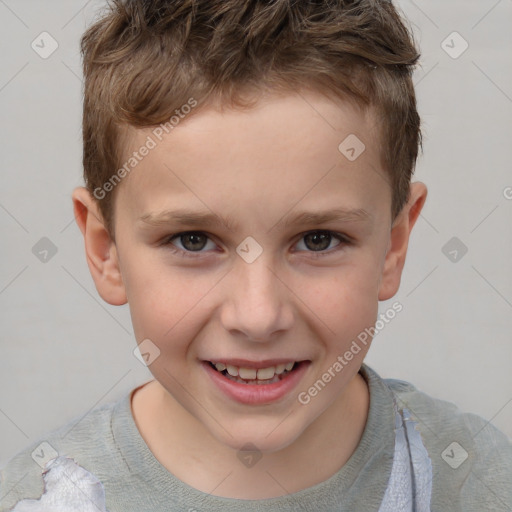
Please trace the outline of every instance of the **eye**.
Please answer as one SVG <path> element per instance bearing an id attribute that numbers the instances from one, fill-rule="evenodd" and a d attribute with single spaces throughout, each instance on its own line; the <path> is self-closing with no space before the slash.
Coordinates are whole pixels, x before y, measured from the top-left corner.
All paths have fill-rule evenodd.
<path id="1" fill-rule="evenodd" d="M 205 252 L 201 250 L 204 249 L 210 250 L 216 248 L 216 244 L 205 234 L 201 232 L 184 232 L 168 236 L 165 240 L 163 245 L 171 245 L 175 247 L 177 252 L 185 253 L 196 252 Z M 211 245 L 208 247 L 208 242 Z"/>
<path id="2" fill-rule="evenodd" d="M 324 253 L 331 254 L 331 253 L 341 249 L 345 245 L 349 245 L 350 241 L 348 238 L 341 234 L 326 230 L 316 230 L 304 234 L 299 242 L 296 246 L 298 250 L 302 251 L 318 253 Z M 333 241 L 337 241 L 336 245 L 332 245 Z M 314 254 L 319 256 L 324 254 Z M 332 249 L 328 251 L 327 249 Z"/>
<path id="3" fill-rule="evenodd" d="M 305 233 L 295 247 L 297 251 L 310 253 L 313 257 L 327 256 L 340 250 L 344 247 L 351 244 L 350 238 L 340 233 L 333 232 L 328 230 L 316 230 Z M 180 256 L 189 257 L 197 256 L 208 251 L 216 249 L 217 245 L 212 241 L 208 235 L 203 232 L 195 231 L 177 233 L 167 236 L 161 244 L 167 247 Z"/>

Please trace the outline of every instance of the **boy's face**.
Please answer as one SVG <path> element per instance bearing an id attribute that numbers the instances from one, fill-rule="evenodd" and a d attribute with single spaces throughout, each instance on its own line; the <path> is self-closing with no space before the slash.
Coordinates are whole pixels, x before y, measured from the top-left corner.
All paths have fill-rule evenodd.
<path id="1" fill-rule="evenodd" d="M 348 349 L 359 334 L 376 322 L 378 300 L 392 298 L 398 287 L 409 234 L 426 194 L 422 188 L 412 217 L 405 216 L 391 233 L 391 190 L 380 160 L 379 133 L 372 120 L 348 104 L 336 104 L 313 92 L 283 97 L 268 97 L 251 110 L 219 112 L 211 109 L 189 116 L 159 142 L 152 129 L 134 130 L 126 149 L 127 159 L 151 137 L 157 143 L 120 184 L 115 205 L 115 246 L 110 244 L 105 269 L 93 272 L 99 292 L 110 303 L 129 302 L 137 343 L 149 339 L 161 352 L 148 368 L 165 390 L 170 409 L 182 406 L 219 441 L 236 449 L 250 442 L 263 451 L 280 449 L 292 443 L 329 408 L 341 410 L 369 346 L 358 342 L 360 350 L 314 397 L 308 391 Z M 213 368 L 210 362 L 249 368 L 248 376 L 257 368 L 300 362 L 286 377 L 273 384 L 263 383 L 273 371 L 261 372 L 260 384 L 237 383 Z M 367 146 L 354 161 L 359 149 L 342 153 L 337 147 L 353 133 Z M 121 277 L 117 282 L 114 276 L 118 264 Z M 317 215 L 332 219 L 308 218 Z M 221 219 L 229 219 L 229 227 Z M 172 236 L 188 232 L 188 236 Z"/>

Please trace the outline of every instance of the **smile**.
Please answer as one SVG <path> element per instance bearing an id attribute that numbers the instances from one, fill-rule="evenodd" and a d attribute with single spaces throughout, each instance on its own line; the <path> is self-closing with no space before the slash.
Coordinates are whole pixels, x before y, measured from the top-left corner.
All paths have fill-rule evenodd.
<path id="1" fill-rule="evenodd" d="M 307 360 L 297 361 L 269 361 L 258 363 L 251 363 L 247 361 L 202 361 L 202 366 L 218 389 L 226 397 L 241 403 L 252 405 L 265 405 L 279 400 L 287 396 L 297 387 L 304 376 L 311 362 Z M 234 364 L 238 362 L 239 366 Z"/>
<path id="2" fill-rule="evenodd" d="M 271 366 L 263 368 L 256 368 L 240 367 L 224 363 L 218 363 L 210 362 L 211 365 L 219 372 L 232 381 L 247 384 L 257 384 L 255 385 L 269 384 L 277 382 L 283 378 L 294 369 L 293 368 L 297 363 L 292 361 L 292 362 L 278 364 L 275 366 Z"/>

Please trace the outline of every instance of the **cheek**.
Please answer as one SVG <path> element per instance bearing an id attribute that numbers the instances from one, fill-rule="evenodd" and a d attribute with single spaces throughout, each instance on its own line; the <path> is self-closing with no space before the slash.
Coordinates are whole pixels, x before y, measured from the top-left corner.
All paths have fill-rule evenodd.
<path id="1" fill-rule="evenodd" d="M 201 276 L 183 269 L 178 269 L 167 266 L 161 261 L 150 260 L 135 256 L 125 270 L 125 276 L 128 302 L 137 341 L 147 338 L 157 340 L 159 344 L 186 338 L 185 332 L 195 323 L 196 331 L 201 323 L 202 300 L 208 295 L 212 288 L 212 277 L 207 275 Z M 143 267 L 138 261 L 146 261 Z"/>
<path id="2" fill-rule="evenodd" d="M 311 304 L 314 311 L 321 313 L 332 320 L 334 324 L 350 324 L 362 317 L 376 315 L 378 307 L 378 288 L 380 277 L 380 270 L 378 262 L 372 257 L 361 254 L 355 262 L 348 262 L 335 268 L 325 269 L 310 276 L 306 279 L 301 275 L 301 281 L 296 283 L 296 288 L 307 304 Z"/>
<path id="3" fill-rule="evenodd" d="M 323 274 L 317 273 L 314 278 L 307 279 L 308 286 L 301 286 L 299 294 L 307 306 L 307 315 L 323 334 L 325 355 L 332 364 L 338 355 L 343 355 L 362 334 L 367 344 L 358 343 L 361 347 L 353 349 L 358 353 L 352 360 L 360 362 L 368 349 L 371 339 L 364 333 L 375 324 L 378 312 L 378 294 L 379 270 L 374 258 L 361 254 L 357 263 L 344 265 Z"/>

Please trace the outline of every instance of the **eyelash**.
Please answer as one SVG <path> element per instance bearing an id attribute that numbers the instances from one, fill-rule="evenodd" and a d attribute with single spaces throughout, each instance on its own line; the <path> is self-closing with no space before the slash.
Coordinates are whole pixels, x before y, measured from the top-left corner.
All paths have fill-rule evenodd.
<path id="1" fill-rule="evenodd" d="M 332 255 L 345 247 L 353 244 L 353 240 L 343 234 L 328 230 L 311 230 L 300 234 L 299 242 L 309 234 L 320 233 L 329 234 L 332 238 L 337 239 L 340 243 L 333 248 L 328 250 L 316 251 L 298 251 L 301 252 L 309 252 L 313 258 L 317 258 Z M 184 231 L 168 235 L 163 241 L 161 245 L 169 249 L 172 253 L 182 257 L 189 257 L 196 258 L 203 254 L 203 251 L 189 251 L 183 250 L 173 245 L 171 241 L 183 235 L 198 234 L 206 235 L 209 240 L 212 240 L 207 233 L 200 231 Z"/>

